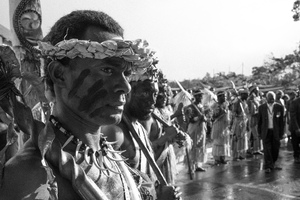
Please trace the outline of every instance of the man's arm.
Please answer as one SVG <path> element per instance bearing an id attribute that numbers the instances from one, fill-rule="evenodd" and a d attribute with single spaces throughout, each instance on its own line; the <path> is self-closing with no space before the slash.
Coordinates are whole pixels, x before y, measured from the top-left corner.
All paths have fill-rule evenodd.
<path id="1" fill-rule="evenodd" d="M 162 135 L 158 138 L 154 140 L 151 140 L 152 144 L 152 147 L 155 152 L 159 147 L 164 146 L 167 142 L 171 143 L 175 142 L 176 139 L 184 139 L 185 137 L 185 133 L 180 130 L 177 127 L 173 126 L 164 126 L 164 134 Z"/>
<path id="2" fill-rule="evenodd" d="M 257 128 L 259 137 L 261 138 L 262 134 L 261 135 L 262 121 L 262 111 L 263 105 L 261 105 L 260 107 L 259 105 L 258 112 L 258 124 Z"/>
<path id="3" fill-rule="evenodd" d="M 47 173 L 41 162 L 40 154 L 37 150 L 33 155 L 31 149 L 30 152 L 23 153 L 11 159 L 6 163 L 5 168 L 5 172 L 3 178 L 3 184 L 0 190 L 0 200 L 25 199 L 36 199 L 33 197 L 37 196 L 41 199 L 50 199 L 50 193 L 54 191 L 47 181 Z"/>
<path id="4" fill-rule="evenodd" d="M 297 121 L 297 109 L 299 109 L 298 106 L 297 102 L 299 102 L 295 100 L 291 102 L 290 105 L 290 128 L 291 130 L 289 131 L 295 131 L 299 130 L 299 125 Z"/>
<path id="5" fill-rule="evenodd" d="M 279 135 L 280 133 L 279 137 L 280 139 L 282 138 L 284 134 L 284 130 L 285 124 L 284 125 L 285 121 L 284 119 L 285 115 L 284 117 L 285 113 L 285 107 L 281 105 L 279 105 L 280 113 L 281 113 L 279 117 L 280 123 L 280 130 Z"/>
<path id="6" fill-rule="evenodd" d="M 177 110 L 170 116 L 171 120 L 175 118 L 183 115 L 184 113 L 183 108 L 184 110 L 183 105 L 183 103 L 180 103 L 178 106 Z"/>

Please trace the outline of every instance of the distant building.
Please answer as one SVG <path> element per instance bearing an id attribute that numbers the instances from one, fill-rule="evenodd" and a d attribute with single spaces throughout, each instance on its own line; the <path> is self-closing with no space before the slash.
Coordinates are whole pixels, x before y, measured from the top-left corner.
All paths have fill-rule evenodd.
<path id="1" fill-rule="evenodd" d="M 0 24 L 0 44 L 5 44 L 11 46 L 12 46 L 12 36 L 11 31 L 7 28 Z"/>

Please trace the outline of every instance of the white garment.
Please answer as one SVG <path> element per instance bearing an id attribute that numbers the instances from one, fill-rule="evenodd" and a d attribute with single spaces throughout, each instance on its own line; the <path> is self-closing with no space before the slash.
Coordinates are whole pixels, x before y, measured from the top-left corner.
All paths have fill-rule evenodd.
<path id="1" fill-rule="evenodd" d="M 269 105 L 271 104 L 267 104 L 268 108 L 267 106 L 268 114 L 268 129 L 273 129 L 274 125 L 273 127 L 273 112 L 274 102 L 273 104 Z"/>

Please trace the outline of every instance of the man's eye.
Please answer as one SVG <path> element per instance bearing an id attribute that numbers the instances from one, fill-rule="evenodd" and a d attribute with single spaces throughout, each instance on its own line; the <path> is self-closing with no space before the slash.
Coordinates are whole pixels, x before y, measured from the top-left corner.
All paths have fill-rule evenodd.
<path id="1" fill-rule="evenodd" d="M 126 76 L 127 77 L 132 75 L 132 70 L 127 70 L 125 71 L 124 72 L 124 76 Z"/>
<path id="2" fill-rule="evenodd" d="M 113 69 L 109 68 L 103 68 L 100 70 L 110 75 L 113 73 Z"/>

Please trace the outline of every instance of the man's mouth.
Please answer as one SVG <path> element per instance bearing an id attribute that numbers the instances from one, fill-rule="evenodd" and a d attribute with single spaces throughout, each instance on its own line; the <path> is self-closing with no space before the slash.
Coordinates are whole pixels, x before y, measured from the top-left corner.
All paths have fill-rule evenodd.
<path id="1" fill-rule="evenodd" d="M 119 102 L 108 104 L 108 106 L 116 110 L 123 111 L 124 109 L 125 102 L 121 101 L 123 102 Z"/>
<path id="2" fill-rule="evenodd" d="M 153 112 L 154 111 L 154 107 L 145 107 L 145 111 L 149 112 Z"/>

